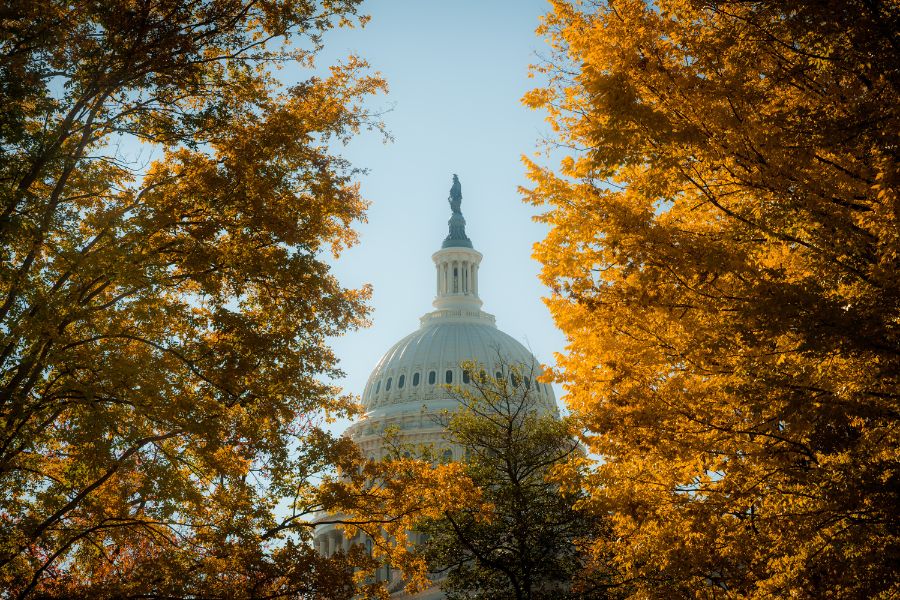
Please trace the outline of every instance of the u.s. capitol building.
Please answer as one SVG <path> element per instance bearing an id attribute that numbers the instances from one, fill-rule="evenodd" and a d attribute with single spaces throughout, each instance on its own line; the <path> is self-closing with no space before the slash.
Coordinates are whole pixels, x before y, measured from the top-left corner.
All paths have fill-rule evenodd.
<path id="1" fill-rule="evenodd" d="M 370 459 L 383 458 L 388 452 L 384 432 L 390 429 L 395 443 L 432 446 L 444 460 L 462 460 L 462 450 L 445 439 L 439 416 L 458 407 L 447 386 L 468 384 L 468 375 L 459 364 L 473 360 L 499 378 L 508 375 L 503 371 L 506 365 L 520 365 L 523 373 L 539 373 L 534 356 L 517 340 L 497 328 L 494 316 L 480 309 L 483 303 L 479 297 L 479 269 L 482 257 L 465 233 L 465 220 L 461 212 L 461 190 L 455 174 L 449 198 L 452 212 L 449 222 L 449 233 L 432 257 L 436 270 L 434 309 L 420 317 L 420 327 L 394 344 L 377 363 L 369 378 L 362 395 L 364 415 L 345 432 Z M 321 525 L 316 528 L 315 543 L 320 554 L 328 556 L 361 540 L 347 540 L 342 532 L 333 525 Z M 552 414 L 557 414 L 555 397 L 550 385 L 525 377 L 521 384 L 531 386 L 531 399 L 541 408 Z M 378 571 L 378 579 L 392 581 L 391 590 L 402 587 L 397 574 L 384 567 Z"/>

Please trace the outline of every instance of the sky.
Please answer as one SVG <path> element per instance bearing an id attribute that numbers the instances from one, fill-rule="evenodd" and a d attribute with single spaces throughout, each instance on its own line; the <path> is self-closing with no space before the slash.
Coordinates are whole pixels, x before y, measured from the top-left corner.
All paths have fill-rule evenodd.
<path id="1" fill-rule="evenodd" d="M 418 327 L 420 315 L 431 310 L 436 278 L 431 257 L 446 235 L 450 211 L 447 200 L 453 173 L 459 174 L 463 194 L 462 209 L 473 246 L 484 255 L 479 274 L 479 292 L 486 311 L 496 316 L 498 327 L 529 347 L 542 363 L 549 364 L 565 344 L 541 299 L 550 292 L 538 280 L 539 264 L 531 258 L 533 244 L 545 236 L 546 227 L 531 220 L 538 210 L 523 203 L 517 186 L 527 185 L 521 155 L 532 155 L 549 130 L 543 115 L 526 109 L 519 100 L 537 82 L 528 78 L 528 68 L 545 50 L 544 42 L 534 32 L 548 6 L 545 1 L 416 1 L 382 0 L 365 3 L 361 10 L 373 18 L 363 29 L 330 31 L 318 67 L 322 67 L 354 54 L 366 59 L 387 81 L 391 91 L 373 102 L 373 108 L 391 109 L 383 118 L 394 141 L 385 144 L 379 133 L 363 133 L 340 152 L 356 166 L 369 169 L 360 179 L 363 196 L 371 202 L 367 223 L 357 225 L 360 241 L 333 263 L 334 273 L 346 287 L 373 286 L 371 327 L 330 340 L 347 376 L 339 382 L 349 393 L 360 394 L 372 369 L 391 345 Z M 300 77 L 288 69 L 284 77 Z"/>

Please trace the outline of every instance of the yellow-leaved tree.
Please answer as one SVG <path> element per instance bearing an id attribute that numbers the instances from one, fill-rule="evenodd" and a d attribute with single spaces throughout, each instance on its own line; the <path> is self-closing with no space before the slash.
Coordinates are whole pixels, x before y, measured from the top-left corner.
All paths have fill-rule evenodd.
<path id="1" fill-rule="evenodd" d="M 314 475 L 352 454 L 352 447 L 321 430 L 323 417 L 352 411 L 352 401 L 326 382 L 339 371 L 325 338 L 363 323 L 368 290 L 345 289 L 330 273 L 322 253 L 338 251 L 355 240 L 351 224 L 365 216 L 354 169 L 333 147 L 362 127 L 379 124 L 364 102 L 385 85 L 355 58 L 287 89 L 272 76 L 275 65 L 296 61 L 309 68 L 329 27 L 357 22 L 355 0 L 112 0 L 76 2 L 19 0 L 5 3 L 0 20 L 0 495 L 0 588 L 5 596 L 198 597 L 352 597 L 354 590 L 348 566 L 315 556 L 302 517 L 317 506 Z"/>
<path id="2" fill-rule="evenodd" d="M 536 71 L 547 83 L 525 96 L 527 105 L 549 111 L 556 147 L 566 153 L 557 170 L 528 162 L 533 185 L 525 199 L 547 210 L 541 218 L 551 229 L 535 251 L 553 293 L 548 305 L 568 340 L 556 376 L 566 387 L 568 405 L 583 425 L 592 451 L 605 457 L 590 485 L 593 499 L 613 514 L 615 536 L 598 554 L 611 551 L 636 597 L 867 598 L 900 594 L 896 566 L 900 560 L 898 413 L 900 406 L 900 207 L 897 164 L 900 100 L 900 7 L 894 2 L 737 2 L 615 0 L 577 3 L 555 0 L 539 31 L 547 37 L 553 52 Z"/>

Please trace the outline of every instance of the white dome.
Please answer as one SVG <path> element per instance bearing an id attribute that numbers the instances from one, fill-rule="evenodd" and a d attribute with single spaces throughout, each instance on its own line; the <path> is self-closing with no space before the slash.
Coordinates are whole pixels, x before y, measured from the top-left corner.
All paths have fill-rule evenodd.
<path id="1" fill-rule="evenodd" d="M 424 402 L 449 398 L 445 384 L 459 385 L 465 382 L 460 363 L 464 361 L 475 361 L 493 376 L 499 375 L 504 365 L 516 365 L 521 371 L 524 384 L 534 386 L 533 393 L 550 405 L 555 405 L 552 389 L 546 384 L 539 384 L 533 380 L 540 372 L 540 366 L 530 352 L 520 343 L 494 326 L 493 319 L 484 313 L 482 318 L 448 317 L 439 312 L 427 314 L 420 329 L 403 338 L 387 351 L 371 374 L 362 397 L 362 403 L 371 417 L 393 413 L 399 409 L 406 408 L 418 411 Z"/>
<path id="2" fill-rule="evenodd" d="M 465 220 L 456 205 L 449 222 L 449 235 L 432 258 L 436 268 L 435 309 L 422 317 L 419 329 L 403 338 L 391 347 L 376 365 L 362 394 L 365 415 L 346 431 L 368 456 L 383 456 L 385 449 L 385 431 L 405 443 L 442 445 L 459 460 L 461 448 L 447 447 L 438 417 L 446 410 L 452 411 L 459 406 L 449 386 L 465 385 L 469 380 L 459 364 L 472 360 L 494 377 L 510 377 L 509 367 L 518 368 L 520 380 L 513 382 L 521 393 L 527 388 L 536 408 L 558 416 L 554 394 L 550 386 L 536 381 L 540 373 L 540 365 L 526 348 L 512 337 L 497 329 L 493 316 L 481 310 L 482 303 L 478 295 L 481 255 L 472 245 L 465 232 Z"/>

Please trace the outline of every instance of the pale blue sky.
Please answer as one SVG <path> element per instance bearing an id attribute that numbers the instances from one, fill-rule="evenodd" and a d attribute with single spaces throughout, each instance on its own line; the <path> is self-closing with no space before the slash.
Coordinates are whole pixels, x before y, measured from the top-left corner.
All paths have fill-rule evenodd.
<path id="1" fill-rule="evenodd" d="M 530 219 L 536 210 L 522 203 L 517 186 L 527 184 L 520 156 L 535 152 L 538 140 L 549 130 L 542 116 L 521 106 L 520 97 L 536 83 L 528 78 L 528 67 L 546 47 L 533 31 L 548 5 L 543 1 L 450 2 L 389 0 L 365 4 L 362 10 L 373 17 L 364 29 L 330 32 L 319 67 L 354 53 L 366 59 L 387 78 L 391 91 L 374 105 L 393 109 L 384 118 L 395 141 L 385 145 L 378 134 L 364 134 L 342 151 L 357 166 L 370 169 L 361 180 L 363 193 L 371 202 L 369 222 L 359 226 L 360 244 L 344 254 L 333 270 L 347 286 L 374 285 L 373 326 L 332 341 L 348 377 L 340 383 L 358 395 L 379 357 L 395 342 L 418 327 L 418 317 L 430 310 L 434 292 L 434 271 L 431 256 L 446 235 L 449 213 L 447 198 L 453 172 L 459 174 L 464 195 L 462 207 L 472 244 L 484 255 L 479 284 L 485 310 L 496 315 L 499 327 L 531 348 L 541 362 L 549 363 L 565 343 L 540 299 L 548 293 L 538 280 L 539 265 L 531 257 L 532 245 L 544 236 L 545 228 Z"/>

